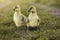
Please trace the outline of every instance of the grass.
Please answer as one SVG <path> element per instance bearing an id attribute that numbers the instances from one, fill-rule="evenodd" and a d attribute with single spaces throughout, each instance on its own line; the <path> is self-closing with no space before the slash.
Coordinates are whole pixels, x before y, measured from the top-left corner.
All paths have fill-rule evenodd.
<path id="1" fill-rule="evenodd" d="M 39 18 L 40 16 L 41 21 L 40 25 L 39 28 L 40 26 L 40 31 L 39 32 L 37 31 L 32 31 L 28 33 L 25 33 L 27 32 L 23 29 L 24 30 L 17 30 L 17 29 L 13 21 L 13 16 L 14 12 L 12 8 L 13 8 L 14 4 L 15 5 L 20 3 L 16 3 L 12 2 L 12 3 L 5 7 L 6 8 L 1 8 L 0 11 L 0 40 L 60 40 L 60 15 L 56 15 L 52 13 L 47 11 L 48 10 L 40 9 L 37 7 L 37 11 Z M 26 8 L 29 8 L 30 4 L 24 3 L 25 2 L 21 2 L 20 6 L 21 4 L 22 13 L 27 16 L 28 16 L 28 12 L 27 11 L 28 9 Z M 22 6 L 22 4 L 23 4 L 23 5 Z M 25 4 L 26 4 L 26 5 L 25 6 Z"/>

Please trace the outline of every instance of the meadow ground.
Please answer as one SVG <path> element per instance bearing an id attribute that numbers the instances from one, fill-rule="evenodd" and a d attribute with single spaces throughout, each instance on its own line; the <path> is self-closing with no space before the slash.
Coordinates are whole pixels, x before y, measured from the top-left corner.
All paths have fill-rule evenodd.
<path id="1" fill-rule="evenodd" d="M 41 21 L 40 25 L 39 28 L 40 26 L 40 31 L 38 32 L 37 30 L 33 31 L 28 31 L 30 32 L 26 33 L 26 29 L 25 31 L 23 28 L 22 26 L 20 31 L 19 29 L 17 30 L 15 25 L 13 21 L 13 13 L 14 15 L 13 6 L 17 4 L 18 4 L 21 5 L 21 9 L 23 10 L 21 10 L 24 15 L 28 16 L 28 12 L 27 11 L 30 5 L 31 4 L 29 2 L 25 2 L 24 4 L 24 2 L 20 2 L 22 3 L 20 4 L 19 3 L 15 1 L 13 2 L 8 5 L 4 7 L 0 8 L 0 40 L 60 40 L 60 14 L 58 15 L 55 13 L 53 13 L 43 8 L 40 8 L 40 6 L 36 6 L 39 4 L 35 5 L 37 9 L 38 16 L 40 17 Z M 28 3 L 29 3 L 30 4 L 26 4 Z M 34 4 L 36 4 L 35 2 Z"/>

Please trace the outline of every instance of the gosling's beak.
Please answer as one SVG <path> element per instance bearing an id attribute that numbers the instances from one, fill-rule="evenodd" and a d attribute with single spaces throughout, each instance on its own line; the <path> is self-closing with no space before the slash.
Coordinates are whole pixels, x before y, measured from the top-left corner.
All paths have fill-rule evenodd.
<path id="1" fill-rule="evenodd" d="M 15 8 L 12 10 L 15 11 Z"/>
<path id="2" fill-rule="evenodd" d="M 30 12 L 31 12 L 32 7 L 27 11 Z"/>
<path id="3" fill-rule="evenodd" d="M 13 8 L 13 11 L 15 11 L 15 9 L 19 8 L 16 6 Z"/>

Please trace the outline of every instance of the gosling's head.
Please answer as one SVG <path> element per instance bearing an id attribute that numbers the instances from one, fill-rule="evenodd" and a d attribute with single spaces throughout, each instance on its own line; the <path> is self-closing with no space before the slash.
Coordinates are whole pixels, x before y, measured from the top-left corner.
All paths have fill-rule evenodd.
<path id="1" fill-rule="evenodd" d="M 20 10 L 20 6 L 18 5 L 17 5 L 13 7 L 13 10 L 17 12 L 21 11 Z"/>
<path id="2" fill-rule="evenodd" d="M 28 11 L 29 12 L 35 13 L 36 11 L 36 7 L 35 6 L 31 6 Z"/>

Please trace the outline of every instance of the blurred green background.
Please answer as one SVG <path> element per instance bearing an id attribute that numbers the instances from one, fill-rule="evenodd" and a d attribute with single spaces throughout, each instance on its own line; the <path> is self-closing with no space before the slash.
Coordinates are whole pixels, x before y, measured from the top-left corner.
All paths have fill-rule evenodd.
<path id="1" fill-rule="evenodd" d="M 60 0 L 0 0 L 0 40 L 60 40 Z M 14 11 L 13 10 L 13 6 L 17 5 L 18 3 L 21 7 L 21 10 L 23 14 L 27 17 L 29 16 L 27 15 L 29 15 L 27 11 L 31 5 L 35 5 L 37 9 L 38 16 L 40 17 L 41 21 L 40 25 L 39 28 L 40 26 L 40 31 L 39 32 L 37 31 L 33 31 L 26 33 L 26 31 L 22 30 L 24 31 L 18 31 L 17 32 L 16 27 L 13 21 L 13 17 Z"/>

